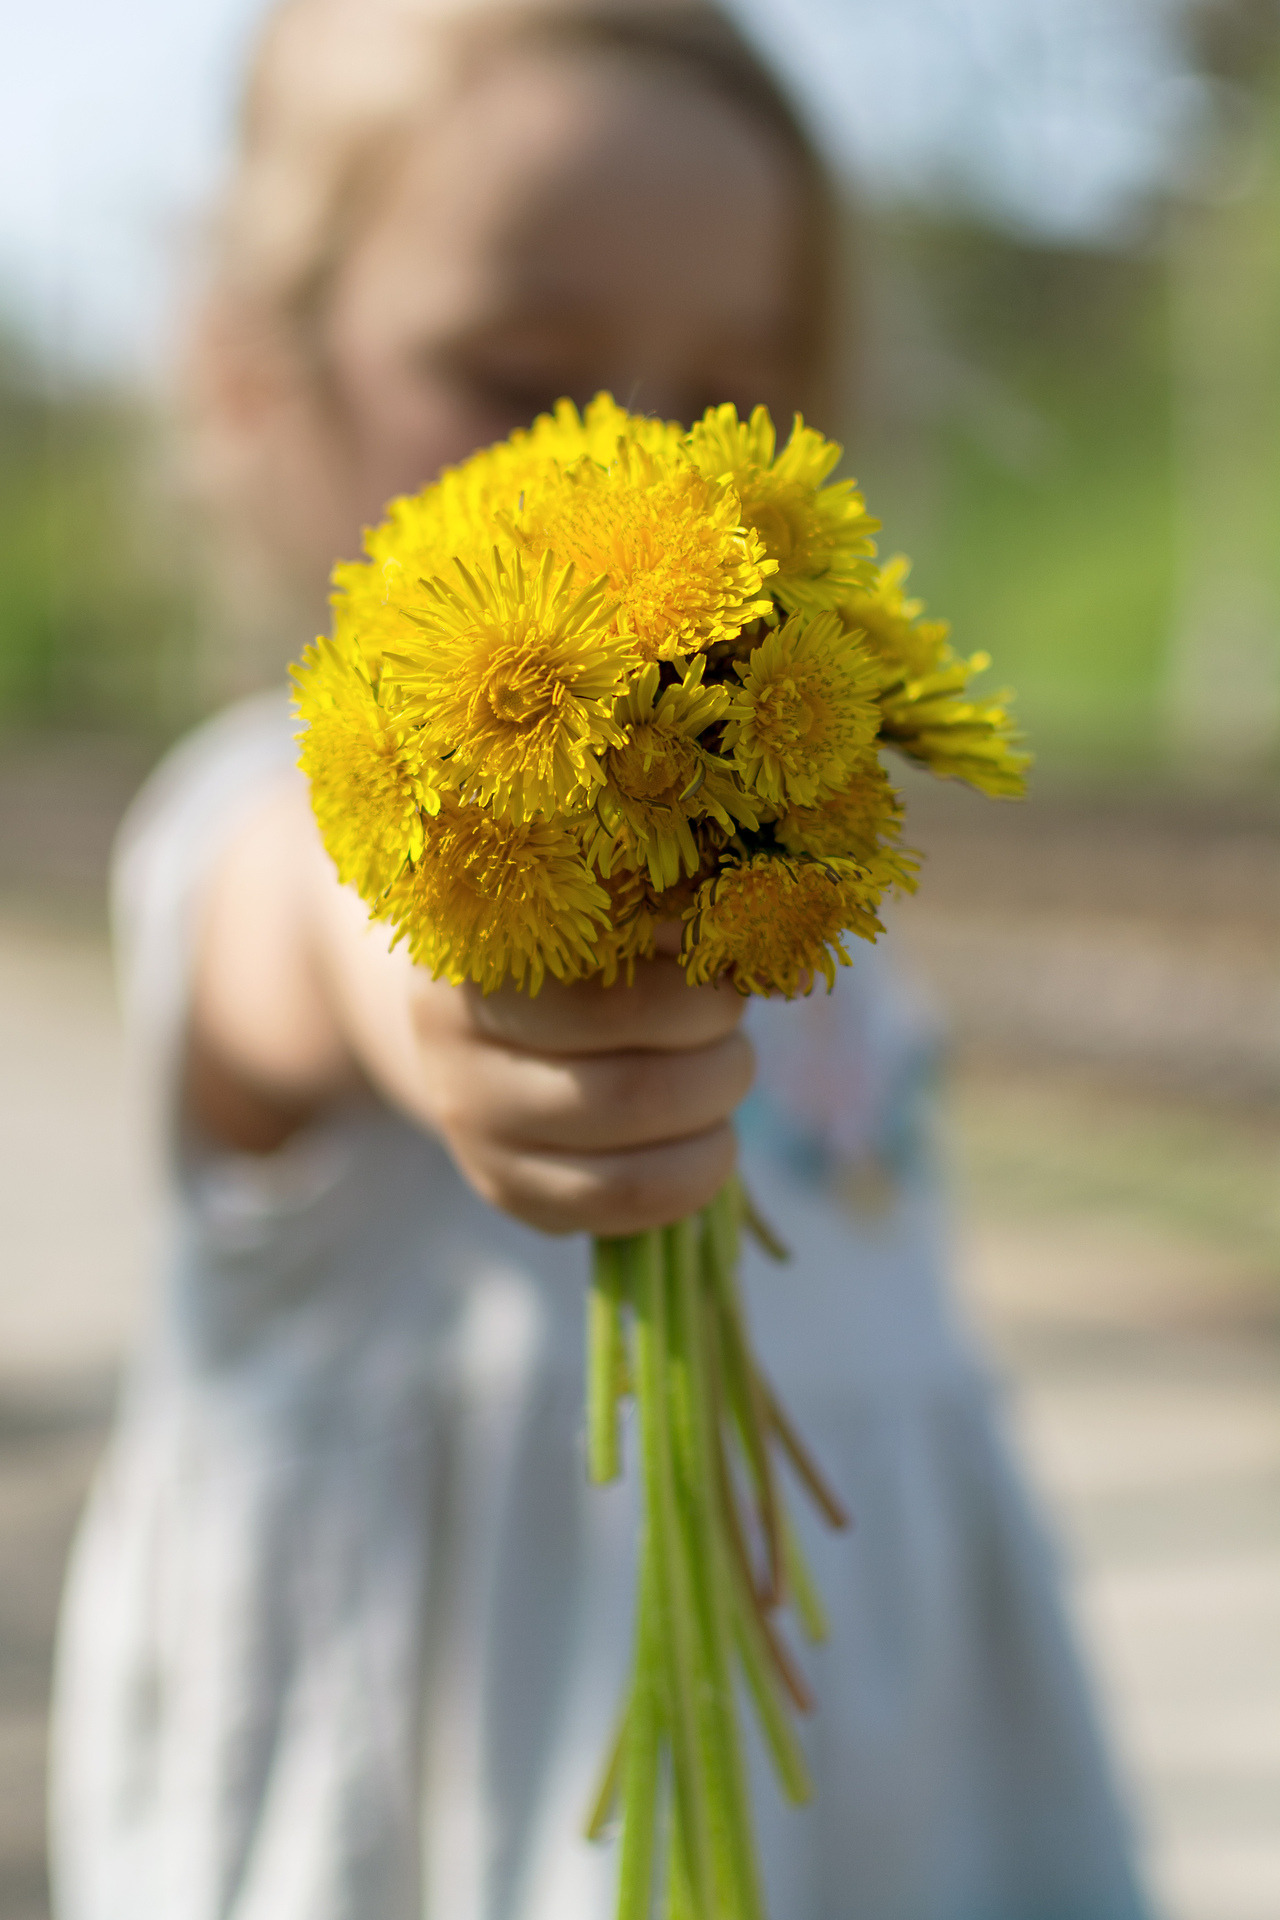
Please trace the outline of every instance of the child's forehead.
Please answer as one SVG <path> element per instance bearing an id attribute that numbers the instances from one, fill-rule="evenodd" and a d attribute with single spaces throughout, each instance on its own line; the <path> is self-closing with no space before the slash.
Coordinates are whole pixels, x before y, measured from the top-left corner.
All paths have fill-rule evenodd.
<path id="1" fill-rule="evenodd" d="M 779 228 L 791 226 L 795 185 L 789 162 L 777 142 L 753 128 L 746 115 L 668 63 L 578 50 L 521 50 L 492 65 L 431 122 L 414 127 L 380 209 L 389 246 L 416 233 L 430 243 L 430 269 L 437 277 L 466 263 L 520 281 L 534 300 L 549 281 L 580 280 L 585 300 L 605 261 L 640 255 L 670 258 L 684 239 L 697 238 L 706 272 L 714 276 L 725 251 L 753 245 L 762 270 L 771 265 Z M 575 261 L 574 246 L 591 248 Z"/>

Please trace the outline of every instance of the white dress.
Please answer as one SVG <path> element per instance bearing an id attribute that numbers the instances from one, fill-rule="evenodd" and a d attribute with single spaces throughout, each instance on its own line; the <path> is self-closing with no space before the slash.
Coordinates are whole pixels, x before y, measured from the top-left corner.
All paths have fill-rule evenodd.
<path id="1" fill-rule="evenodd" d="M 196 905 L 218 849 L 295 756 L 282 700 L 237 708 L 177 750 L 137 801 L 122 840 L 116 893 L 128 1018 L 171 1170 L 160 1309 L 135 1368 L 75 1554 L 64 1612 L 56 1711 L 53 1807 L 55 1889 L 59 1920 L 609 1920 L 616 1850 L 579 1836 L 629 1660 L 635 1474 L 607 1492 L 587 1486 L 582 1441 L 584 1245 L 541 1237 L 481 1204 L 434 1141 L 382 1107 L 352 1108 L 261 1158 L 215 1151 L 178 1127 L 176 1089 Z M 751 1262 L 747 1281 L 758 1351 L 857 1521 L 853 1533 L 830 1535 L 796 1502 L 833 1622 L 830 1642 L 804 1657 L 821 1703 L 804 1728 L 818 1790 L 811 1808 L 785 1808 L 757 1751 L 756 1800 L 771 1920 L 1140 1920 L 1127 1840 L 1058 1598 L 1055 1568 L 999 1437 L 993 1386 L 944 1296 L 945 1224 L 914 1121 L 930 1037 L 896 986 L 889 953 L 861 949 L 833 998 L 753 1009 L 765 1093 L 744 1116 L 752 1190 L 796 1252 L 789 1267 Z M 860 1228 L 797 1168 L 831 1158 L 855 1166 L 872 1155 L 895 1174 L 891 1198 Z"/>

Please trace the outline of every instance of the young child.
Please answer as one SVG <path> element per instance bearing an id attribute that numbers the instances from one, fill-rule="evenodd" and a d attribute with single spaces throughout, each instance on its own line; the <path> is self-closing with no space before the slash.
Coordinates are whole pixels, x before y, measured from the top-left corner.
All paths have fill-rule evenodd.
<path id="1" fill-rule="evenodd" d="M 418 975 L 336 882 L 314 836 L 283 690 L 227 712 L 171 756 L 138 801 L 121 841 L 116 897 L 128 1010 L 171 1173 L 163 1291 L 76 1554 L 66 1603 L 55 1746 L 55 1878 L 63 1920 L 606 1920 L 617 1860 L 580 1833 L 628 1664 L 635 1485 L 589 1490 L 581 1449 L 584 1235 L 661 1224 L 709 1200 L 735 1162 L 733 1117 L 753 1079 L 742 1001 L 725 988 L 690 989 L 670 956 L 639 967 L 635 986 L 478 995 Z M 385 502 L 555 401 L 608 388 L 630 406 L 686 421 L 722 399 L 822 412 L 836 231 L 821 166 L 772 79 L 725 20 L 696 0 L 532 0 L 511 9 L 428 0 L 291 0 L 271 19 L 257 56 L 200 349 L 205 415 L 222 484 L 282 578 L 311 597 Z M 830 999 L 749 1009 L 763 1072 L 746 1114 L 750 1181 L 796 1251 L 791 1267 L 749 1272 L 758 1349 L 858 1521 L 853 1536 L 806 1532 L 833 1626 L 810 1666 L 820 1705 L 805 1729 L 818 1789 L 810 1809 L 783 1809 L 757 1752 L 756 1801 L 773 1920 L 1138 1920 L 1125 1839 L 1042 1544 L 994 1427 L 990 1383 L 944 1299 L 939 1209 L 915 1123 L 930 1041 L 882 949 L 866 949 Z M 863 1230 L 794 1169 L 875 1164 L 893 1176 L 893 1196 Z"/>

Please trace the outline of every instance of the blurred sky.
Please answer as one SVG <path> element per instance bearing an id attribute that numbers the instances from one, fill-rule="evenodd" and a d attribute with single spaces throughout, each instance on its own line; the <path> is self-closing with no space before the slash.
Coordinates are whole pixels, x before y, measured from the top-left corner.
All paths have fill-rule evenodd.
<path id="1" fill-rule="evenodd" d="M 977 204 L 1010 225 L 1067 241 L 1115 241 L 1167 168 L 1194 101 L 1177 49 L 1178 0 L 736 0 L 737 8 L 800 88 L 833 147 L 874 193 Z M 0 0 L 6 55 L 0 89 L 0 304 L 37 338 L 49 365 L 99 369 L 145 380 L 161 353 L 174 279 L 188 258 L 223 161 L 244 49 L 267 0 Z"/>

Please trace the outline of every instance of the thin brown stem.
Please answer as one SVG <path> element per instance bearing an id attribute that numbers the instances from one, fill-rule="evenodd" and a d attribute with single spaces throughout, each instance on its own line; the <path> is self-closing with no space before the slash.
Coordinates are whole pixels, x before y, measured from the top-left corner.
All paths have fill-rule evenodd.
<path id="1" fill-rule="evenodd" d="M 743 1224 L 760 1246 L 771 1258 L 780 1263 L 788 1262 L 792 1257 L 791 1250 L 757 1209 L 745 1185 L 739 1181 L 739 1199 Z"/>
<path id="2" fill-rule="evenodd" d="M 723 1356 L 724 1398 L 731 1408 L 756 1490 L 759 1523 L 766 1556 L 765 1594 L 767 1605 L 778 1605 L 784 1595 L 784 1563 L 777 1480 L 768 1443 L 770 1419 L 759 1376 L 752 1357 L 733 1266 L 726 1261 L 713 1221 L 709 1221 L 706 1244 L 720 1338 L 714 1342 L 718 1360 Z"/>
<path id="3" fill-rule="evenodd" d="M 601 1839 L 616 1810 L 622 1777 L 630 1717 L 629 1711 L 624 1710 L 610 1750 L 584 1830 L 585 1837 L 593 1842 Z"/>
<path id="4" fill-rule="evenodd" d="M 751 1601 L 753 1615 L 757 1622 L 779 1680 L 799 1712 L 811 1712 L 815 1703 L 811 1692 L 772 1623 L 770 1602 L 756 1585 L 730 1482 L 728 1464 L 721 1445 L 718 1465 L 729 1547 L 738 1570 L 741 1588 Z"/>
<path id="5" fill-rule="evenodd" d="M 848 1529 L 852 1523 L 851 1515 L 829 1485 L 767 1381 L 757 1373 L 758 1382 L 766 1404 L 770 1424 L 794 1469 L 829 1524 L 836 1530 Z"/>

